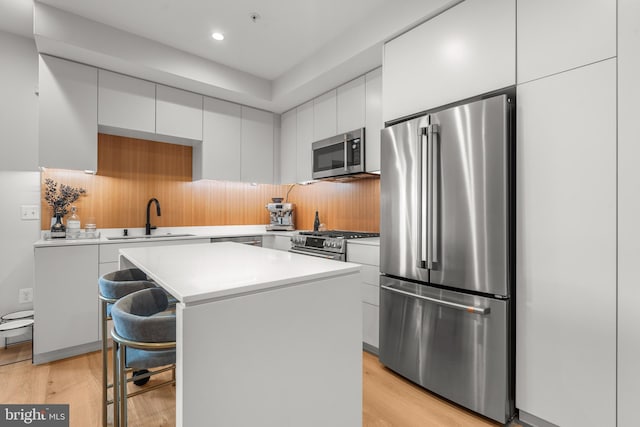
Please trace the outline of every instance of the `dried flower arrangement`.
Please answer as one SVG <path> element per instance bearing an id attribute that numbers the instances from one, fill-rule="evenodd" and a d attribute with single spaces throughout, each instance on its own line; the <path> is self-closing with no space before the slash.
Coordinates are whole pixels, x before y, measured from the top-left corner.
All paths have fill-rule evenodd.
<path id="1" fill-rule="evenodd" d="M 45 181 L 45 193 L 44 197 L 46 201 L 52 208 L 54 216 L 60 215 L 63 217 L 69 212 L 68 209 L 69 205 L 77 200 L 82 195 L 86 194 L 86 190 L 83 188 L 75 188 L 61 183 L 58 190 L 58 184 L 52 178 L 47 178 Z"/>

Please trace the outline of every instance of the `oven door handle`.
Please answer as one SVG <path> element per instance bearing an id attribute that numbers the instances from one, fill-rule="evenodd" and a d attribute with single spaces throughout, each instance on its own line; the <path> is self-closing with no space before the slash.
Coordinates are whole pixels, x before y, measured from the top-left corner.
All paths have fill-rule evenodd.
<path id="1" fill-rule="evenodd" d="M 490 313 L 490 308 L 486 307 L 478 307 L 465 305 L 424 296 L 394 288 L 386 285 L 381 285 L 381 288 L 389 291 L 401 294 L 407 296 L 423 300 L 443 306 L 460 310 L 465 311 L 471 313 L 485 315 Z"/>
<path id="2" fill-rule="evenodd" d="M 305 255 L 318 257 L 327 259 L 336 260 L 336 256 L 327 255 L 316 253 L 298 250 L 293 249 L 289 249 L 289 252 L 299 254 Z"/>

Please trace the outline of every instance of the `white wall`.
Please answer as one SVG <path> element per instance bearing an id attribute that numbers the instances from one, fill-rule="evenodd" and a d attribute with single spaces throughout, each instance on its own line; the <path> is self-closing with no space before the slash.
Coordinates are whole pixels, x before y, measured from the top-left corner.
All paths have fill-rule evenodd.
<path id="1" fill-rule="evenodd" d="M 0 55 L 3 59 L 4 66 L 0 68 L 0 151 L 0 196 L 1 203 L 0 218 L 0 314 L 32 308 L 32 304 L 18 304 L 19 288 L 33 287 L 33 242 L 39 238 L 39 221 L 21 221 L 20 216 L 20 205 L 40 205 L 40 175 L 37 169 L 37 101 L 36 95 L 38 67 L 36 48 L 33 40 L 0 31 Z"/>

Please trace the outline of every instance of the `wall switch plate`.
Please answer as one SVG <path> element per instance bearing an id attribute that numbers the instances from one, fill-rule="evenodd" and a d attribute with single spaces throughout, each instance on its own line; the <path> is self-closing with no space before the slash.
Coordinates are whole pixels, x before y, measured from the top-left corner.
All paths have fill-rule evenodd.
<path id="1" fill-rule="evenodd" d="M 24 220 L 39 220 L 40 218 L 40 209 L 38 206 L 34 205 L 22 205 L 21 208 L 21 219 Z"/>
<path id="2" fill-rule="evenodd" d="M 21 288 L 19 291 L 19 302 L 20 304 L 29 303 L 33 301 L 33 288 Z"/>

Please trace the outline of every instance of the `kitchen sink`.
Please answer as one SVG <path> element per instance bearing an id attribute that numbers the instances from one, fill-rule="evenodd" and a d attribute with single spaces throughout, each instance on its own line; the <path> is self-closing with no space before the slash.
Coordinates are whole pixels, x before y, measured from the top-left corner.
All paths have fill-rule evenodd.
<path id="1" fill-rule="evenodd" d="M 161 238 L 187 237 L 194 236 L 196 235 L 192 234 L 174 234 L 168 233 L 166 234 L 143 235 L 129 236 L 106 236 L 106 240 L 141 240 Z"/>

